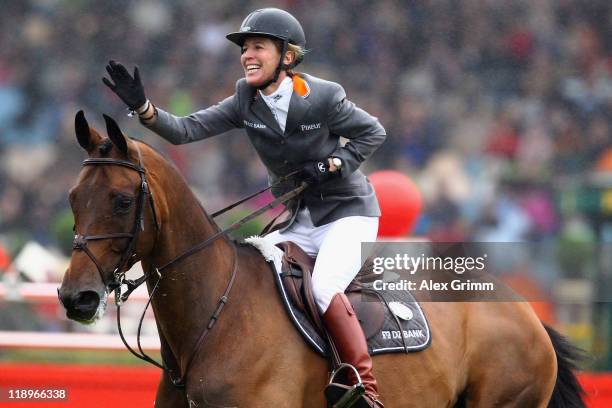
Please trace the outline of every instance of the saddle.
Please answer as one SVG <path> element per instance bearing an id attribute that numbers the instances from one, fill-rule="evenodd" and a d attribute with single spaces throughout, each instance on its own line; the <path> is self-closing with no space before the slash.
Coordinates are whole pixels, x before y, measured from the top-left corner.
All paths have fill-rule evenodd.
<path id="1" fill-rule="evenodd" d="M 281 279 L 291 304 L 299 311 L 306 314 L 320 336 L 324 337 L 325 332 L 319 311 L 316 304 L 312 290 L 312 274 L 316 259 L 309 256 L 295 243 L 287 241 L 276 244 L 283 251 Z M 385 320 L 385 313 L 383 303 L 378 300 L 376 294 L 367 288 L 364 284 L 375 280 L 379 277 L 372 272 L 371 263 L 366 262 L 356 277 L 346 290 L 346 294 L 353 306 L 363 329 L 366 339 L 373 337 L 381 330 Z"/>
<path id="2" fill-rule="evenodd" d="M 408 291 L 376 291 L 374 283 L 382 277 L 374 273 L 373 262 L 368 259 L 345 292 L 355 311 L 368 343 L 368 350 L 371 355 L 396 352 L 410 352 L 423 350 L 431 344 L 431 333 L 425 316 L 418 303 Z M 289 316 L 308 344 L 325 357 L 329 351 L 324 328 L 312 291 L 312 276 L 315 260 L 308 255 L 294 242 L 283 242 L 276 245 L 283 251 L 280 273 L 274 272 L 278 287 Z"/>

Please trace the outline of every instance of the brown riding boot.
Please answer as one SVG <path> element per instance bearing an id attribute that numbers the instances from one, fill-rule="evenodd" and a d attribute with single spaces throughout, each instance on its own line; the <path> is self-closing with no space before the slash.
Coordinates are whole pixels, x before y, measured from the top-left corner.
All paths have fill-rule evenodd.
<path id="1" fill-rule="evenodd" d="M 365 394 L 353 407 L 358 408 L 364 407 L 373 408 L 383 408 L 382 404 L 378 399 L 377 383 L 372 372 L 372 360 L 368 353 L 366 340 L 363 332 L 354 310 L 345 294 L 339 292 L 333 298 L 327 310 L 323 316 L 323 321 L 337 348 L 341 361 L 355 367 L 365 388 Z M 333 404 L 342 396 L 343 392 L 350 388 L 343 385 L 333 383 L 326 388 L 325 393 L 329 400 L 334 399 L 329 403 Z M 354 374 L 348 376 L 354 384 L 357 380 Z"/>

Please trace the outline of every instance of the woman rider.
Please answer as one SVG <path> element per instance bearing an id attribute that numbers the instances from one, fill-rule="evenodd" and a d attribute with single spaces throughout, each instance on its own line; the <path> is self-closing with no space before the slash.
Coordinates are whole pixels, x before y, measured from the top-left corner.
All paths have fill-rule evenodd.
<path id="1" fill-rule="evenodd" d="M 281 177 L 298 170 L 299 179 L 309 182 L 310 186 L 292 211 L 288 225 L 266 236 L 268 242 L 294 241 L 310 255 L 317 257 L 313 273 L 313 292 L 325 325 L 338 349 L 341 360 L 356 367 L 367 392 L 357 406 L 382 408 L 364 334 L 344 291 L 361 267 L 360 243 L 376 240 L 380 211 L 373 187 L 358 168 L 385 140 L 386 134 L 378 120 L 348 100 L 344 90 L 339 84 L 293 71 L 304 58 L 306 41 L 302 26 L 292 15 L 280 9 L 266 8 L 250 13 L 241 25 L 240 31 L 227 34 L 227 38 L 241 47 L 241 63 L 245 76 L 236 83 L 235 93 L 217 104 L 184 117 L 177 117 L 155 106 L 146 98 L 137 67 L 132 77 L 122 64 L 111 61 L 106 68 L 111 80 L 103 77 L 103 82 L 139 115 L 141 123 L 173 144 L 184 144 L 214 136 L 235 128 L 244 128 L 250 140 L 267 169 L 272 184 Z M 344 389 L 334 384 L 325 389 L 331 404 Z M 272 192 L 277 196 L 293 188 L 296 182 L 283 184 Z M 340 136 L 349 140 L 344 146 L 340 142 Z"/>

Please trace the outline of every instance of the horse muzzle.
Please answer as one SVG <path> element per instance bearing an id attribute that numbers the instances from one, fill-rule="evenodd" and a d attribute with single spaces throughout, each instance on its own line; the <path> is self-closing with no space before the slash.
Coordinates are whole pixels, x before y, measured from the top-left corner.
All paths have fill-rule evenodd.
<path id="1" fill-rule="evenodd" d="M 70 319 L 83 323 L 92 323 L 100 314 L 100 309 L 103 309 L 106 303 L 106 298 L 103 302 L 101 296 L 98 292 L 91 290 L 80 291 L 75 294 L 58 288 L 58 298 L 66 310 L 66 316 Z"/>

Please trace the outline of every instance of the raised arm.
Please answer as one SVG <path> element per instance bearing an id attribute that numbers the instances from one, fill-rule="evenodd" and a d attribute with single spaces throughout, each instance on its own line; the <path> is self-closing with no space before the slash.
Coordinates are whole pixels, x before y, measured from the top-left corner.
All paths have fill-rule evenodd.
<path id="1" fill-rule="evenodd" d="M 231 129 L 243 126 L 238 112 L 236 96 L 230 96 L 217 104 L 184 117 L 179 117 L 154 106 L 145 96 L 144 87 L 140 78 L 138 67 L 135 67 L 133 77 L 123 65 L 114 61 L 110 61 L 106 68 L 111 80 L 105 77 L 103 79 L 104 84 L 110 88 L 133 112 L 138 114 L 141 123 L 171 143 L 176 144 L 183 144 L 202 139 L 226 132 Z"/>

